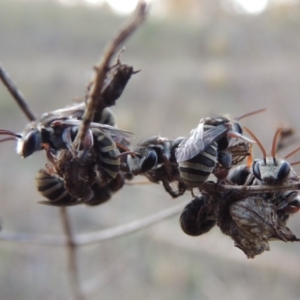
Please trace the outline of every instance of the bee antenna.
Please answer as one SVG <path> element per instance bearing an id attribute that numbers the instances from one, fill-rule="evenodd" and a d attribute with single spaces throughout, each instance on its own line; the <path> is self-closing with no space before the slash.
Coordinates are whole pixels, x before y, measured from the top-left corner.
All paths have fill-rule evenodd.
<path id="1" fill-rule="evenodd" d="M 300 164 L 300 161 L 297 161 L 289 164 L 292 166 L 296 166 L 294 165 Z"/>
<path id="2" fill-rule="evenodd" d="M 263 156 L 263 159 L 266 164 L 266 158 L 267 156 L 266 151 L 258 139 L 247 127 L 243 127 L 245 131 L 247 131 L 255 141 L 259 147 L 262 152 Z"/>
<path id="3" fill-rule="evenodd" d="M 1 142 L 10 141 L 14 141 L 17 139 L 13 137 L 8 137 L 6 138 L 0 139 L 0 144 Z"/>
<path id="4" fill-rule="evenodd" d="M 266 110 L 264 107 L 263 109 L 261 109 L 248 113 L 242 115 L 234 119 L 237 121 L 238 121 L 246 117 L 262 112 Z"/>
<path id="5" fill-rule="evenodd" d="M 276 149 L 278 138 L 282 130 L 282 128 L 278 128 L 276 132 L 275 133 L 272 144 L 271 155 L 273 159 L 275 164 L 276 164 Z"/>
<path id="6" fill-rule="evenodd" d="M 284 157 L 284 159 L 287 159 L 288 158 L 300 150 L 300 146 L 298 147 L 297 148 L 293 150 Z"/>
<path id="7" fill-rule="evenodd" d="M 22 138 L 22 135 L 16 133 L 9 130 L 0 129 L 0 135 L 6 135 L 10 136 L 9 138 L 5 138 L 0 141 L 14 140 Z"/>

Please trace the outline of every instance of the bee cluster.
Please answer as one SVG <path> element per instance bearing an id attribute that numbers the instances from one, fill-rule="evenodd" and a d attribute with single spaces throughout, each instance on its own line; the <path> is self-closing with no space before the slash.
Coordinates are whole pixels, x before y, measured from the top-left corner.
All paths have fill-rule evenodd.
<path id="1" fill-rule="evenodd" d="M 21 135 L 8 130 L 0 130 L 0 134 L 6 136 L 0 141 L 17 140 L 17 151 L 20 156 L 25 158 L 40 150 L 44 150 L 48 160 L 46 167 L 38 172 L 36 179 L 37 189 L 45 199 L 42 203 L 57 206 L 68 206 L 81 204 L 98 205 L 110 199 L 113 194 L 122 188 L 125 182 L 137 175 L 143 175 L 154 183 L 162 183 L 166 192 L 174 198 L 181 196 L 187 191 L 191 191 L 194 198 L 185 208 L 180 217 L 180 223 L 183 230 L 188 235 L 197 236 L 207 232 L 216 225 L 220 227 L 221 231 L 233 239 L 237 247 L 244 251 L 249 259 L 269 249 L 269 240 L 276 239 L 287 241 L 295 241 L 299 240 L 286 225 L 289 216 L 300 209 L 299 186 L 299 178 L 287 161 L 276 157 L 276 147 L 280 134 L 279 129 L 274 136 L 271 157 L 267 156 L 263 147 L 257 138 L 248 130 L 252 140 L 244 135 L 239 120 L 262 110 L 252 112 L 232 120 L 223 116 L 203 118 L 187 138 L 179 137 L 172 139 L 156 136 L 148 137 L 133 147 L 130 141 L 131 133 L 116 128 L 114 116 L 109 108 L 121 95 L 132 74 L 136 73 L 132 67 L 121 63 L 118 57 L 117 63 L 109 68 L 106 74 L 99 101 L 100 105 L 95 109 L 93 118 L 88 130 L 77 146 L 74 142 L 84 117 L 88 101 L 65 108 L 43 114 L 39 120 L 29 123 Z M 263 158 L 252 160 L 252 143 L 257 143 L 263 154 Z M 216 178 L 212 181 L 208 179 L 212 175 Z M 88 87 L 88 91 L 93 86 L 93 82 Z M 198 195 L 193 195 L 196 188 Z"/>

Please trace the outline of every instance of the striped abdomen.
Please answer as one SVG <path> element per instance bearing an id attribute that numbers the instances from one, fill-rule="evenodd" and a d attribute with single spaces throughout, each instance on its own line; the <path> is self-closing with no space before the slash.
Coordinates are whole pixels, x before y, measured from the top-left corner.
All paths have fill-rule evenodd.
<path id="1" fill-rule="evenodd" d="M 36 179 L 36 183 L 37 189 L 43 197 L 47 198 L 50 201 L 44 201 L 41 203 L 60 206 L 65 206 L 78 204 L 77 199 L 69 194 L 65 188 L 63 180 L 59 177 L 54 175 L 49 174 L 46 170 L 40 170 L 37 174 Z"/>
<path id="2" fill-rule="evenodd" d="M 183 162 L 179 162 L 179 166 L 180 176 L 186 185 L 190 187 L 198 187 L 201 183 L 205 181 L 213 171 L 215 167 L 217 160 L 217 143 L 215 142 L 206 149 L 206 150 L 198 154 L 193 158 Z"/>
<path id="3" fill-rule="evenodd" d="M 98 123 L 105 124 L 113 126 L 115 126 L 115 118 L 112 112 L 109 108 L 104 108 L 100 113 L 98 112 L 95 113 L 93 121 Z"/>
<path id="4" fill-rule="evenodd" d="M 120 160 L 119 155 L 120 153 L 114 141 L 105 133 L 101 130 L 93 128 L 92 131 L 94 139 L 94 144 L 98 157 L 98 164 L 95 166 L 97 171 L 100 172 L 101 180 L 104 183 L 108 183 L 117 176 L 120 166 Z"/>
<path id="5" fill-rule="evenodd" d="M 180 217 L 180 224 L 183 231 L 187 234 L 193 236 L 197 236 L 206 233 L 213 227 L 216 225 L 216 220 L 210 217 L 207 209 L 205 205 L 206 199 L 202 196 L 194 199 L 187 205 L 185 207 Z"/>

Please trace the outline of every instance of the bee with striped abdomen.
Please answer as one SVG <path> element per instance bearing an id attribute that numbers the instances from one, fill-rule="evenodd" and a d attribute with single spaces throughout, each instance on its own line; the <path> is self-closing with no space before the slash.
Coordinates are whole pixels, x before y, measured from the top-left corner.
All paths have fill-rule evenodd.
<path id="1" fill-rule="evenodd" d="M 40 170 L 37 174 L 36 179 L 36 183 L 37 189 L 47 200 L 40 201 L 40 203 L 49 205 L 58 206 L 70 206 L 84 203 L 91 206 L 102 204 L 110 199 L 113 193 L 117 192 L 124 184 L 124 177 L 122 173 L 118 172 L 117 176 L 106 185 L 101 187 L 96 181 L 90 188 L 90 192 L 88 197 L 86 198 L 79 199 L 71 195 L 65 187 L 64 180 L 59 176 L 55 174 L 51 174 L 45 170 Z"/>
<path id="2" fill-rule="evenodd" d="M 17 140 L 17 152 L 23 157 L 27 157 L 40 150 L 45 150 L 51 166 L 51 170 L 48 175 L 53 175 L 52 182 L 56 182 L 56 186 L 63 184 L 68 194 L 70 194 L 73 202 L 75 197 L 78 204 L 83 199 L 87 200 L 92 196 L 93 192 L 90 187 L 96 183 L 102 187 L 118 176 L 120 164 L 119 151 L 119 145 L 122 149 L 122 143 L 128 145 L 131 133 L 113 127 L 114 123 L 114 118 L 112 112 L 107 108 L 102 111 L 102 114 L 97 114 L 96 122 L 92 122 L 89 130 L 80 149 L 74 149 L 73 142 L 77 134 L 85 108 L 85 104 L 83 103 L 43 114 L 41 118 L 36 122 L 32 122 L 27 126 L 22 134 L 17 134 L 7 130 L 0 130 L 0 134 L 9 136 L 5 140 Z M 44 177 L 39 173 L 36 178 Z M 58 189 L 64 193 L 62 186 Z M 99 122 L 105 122 L 105 124 L 97 123 Z"/>
<path id="3" fill-rule="evenodd" d="M 176 151 L 176 157 L 179 167 L 180 175 L 185 184 L 191 188 L 198 187 L 213 173 L 220 179 L 225 179 L 232 165 L 241 161 L 249 154 L 250 145 L 253 141 L 242 135 L 242 129 L 238 122 L 241 118 L 263 111 L 263 109 L 244 115 L 234 121 L 230 121 L 227 117 L 206 118 L 201 120 L 197 128 L 193 129 L 188 137 L 181 142 Z M 241 150 L 235 155 L 234 151 L 237 147 Z M 238 143 L 238 139 L 242 139 L 244 143 Z M 218 172 L 215 168 L 218 167 Z"/>

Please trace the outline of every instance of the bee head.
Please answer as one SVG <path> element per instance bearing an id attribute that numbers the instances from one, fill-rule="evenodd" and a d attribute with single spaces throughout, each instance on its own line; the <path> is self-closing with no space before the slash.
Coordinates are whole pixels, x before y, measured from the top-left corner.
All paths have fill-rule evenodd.
<path id="1" fill-rule="evenodd" d="M 276 150 L 278 138 L 281 132 L 281 128 L 277 129 L 274 136 L 272 144 L 271 157 L 267 157 L 266 151 L 260 142 L 257 138 L 249 129 L 245 128 L 245 129 L 252 137 L 256 142 L 263 154 L 263 159 L 258 159 L 254 161 L 252 167 L 253 175 L 259 180 L 269 184 L 281 182 L 288 178 L 292 169 L 290 164 L 284 159 L 280 159 L 276 158 Z"/>
<path id="2" fill-rule="evenodd" d="M 279 182 L 283 181 L 288 178 L 289 174 L 290 174 L 291 168 L 290 164 L 286 161 L 281 159 L 277 159 L 275 160 L 271 157 L 266 157 L 265 161 L 261 159 L 255 160 L 252 166 L 253 173 L 256 178 L 267 183 L 272 183 Z"/>
<path id="3" fill-rule="evenodd" d="M 36 129 L 35 129 L 26 133 L 20 138 L 18 139 L 17 143 L 17 147 L 16 149 L 18 154 L 23 158 L 25 158 L 31 155 L 35 152 L 42 149 L 41 137 L 41 133 Z"/>

